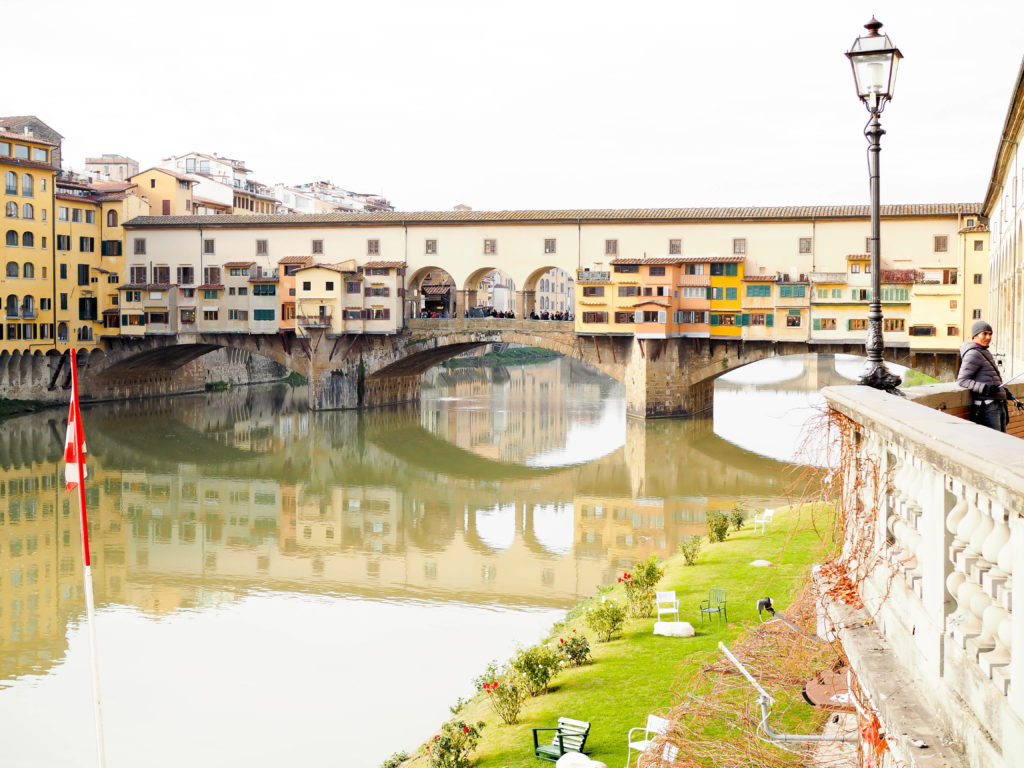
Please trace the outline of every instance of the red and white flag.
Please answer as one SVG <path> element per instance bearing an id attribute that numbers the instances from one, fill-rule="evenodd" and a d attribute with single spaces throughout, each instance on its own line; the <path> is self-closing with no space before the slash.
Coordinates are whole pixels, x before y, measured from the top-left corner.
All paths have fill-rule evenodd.
<path id="1" fill-rule="evenodd" d="M 73 390 L 68 419 L 65 448 L 65 459 L 66 463 L 65 470 L 66 490 L 70 491 L 76 488 L 81 480 L 88 476 L 84 461 L 86 450 L 81 424 L 80 412 L 76 396 L 77 392 Z M 81 456 L 82 478 L 79 478 L 79 456 Z"/>

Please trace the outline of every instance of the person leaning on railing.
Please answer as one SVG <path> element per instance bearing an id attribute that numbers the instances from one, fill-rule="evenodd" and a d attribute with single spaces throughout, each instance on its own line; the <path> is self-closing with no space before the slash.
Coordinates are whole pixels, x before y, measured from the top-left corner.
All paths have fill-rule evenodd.
<path id="1" fill-rule="evenodd" d="M 972 340 L 964 343 L 960 348 L 961 364 L 957 378 L 958 385 L 971 391 L 972 400 L 969 413 L 970 420 L 978 424 L 1005 432 L 1009 419 L 1007 403 L 1007 392 L 1004 388 L 996 362 L 989 348 L 992 338 L 992 328 L 986 321 L 978 320 L 971 326 Z"/>

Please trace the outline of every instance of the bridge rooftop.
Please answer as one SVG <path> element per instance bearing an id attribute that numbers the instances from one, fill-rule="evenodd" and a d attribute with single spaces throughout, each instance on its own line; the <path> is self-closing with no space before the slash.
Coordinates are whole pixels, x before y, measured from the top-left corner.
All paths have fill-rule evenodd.
<path id="1" fill-rule="evenodd" d="M 614 209 L 523 210 L 489 211 L 413 211 L 336 212 L 317 214 L 286 214 L 199 216 L 143 216 L 134 218 L 124 223 L 124 227 L 171 228 L 197 227 L 278 226 L 348 224 L 467 224 L 497 222 L 528 223 L 532 222 L 625 221 L 699 221 L 848 218 L 867 218 L 870 214 L 868 205 L 836 205 L 830 206 L 729 207 Z M 981 203 L 974 202 L 883 205 L 880 212 L 883 217 L 924 217 L 963 214 L 981 215 Z"/>

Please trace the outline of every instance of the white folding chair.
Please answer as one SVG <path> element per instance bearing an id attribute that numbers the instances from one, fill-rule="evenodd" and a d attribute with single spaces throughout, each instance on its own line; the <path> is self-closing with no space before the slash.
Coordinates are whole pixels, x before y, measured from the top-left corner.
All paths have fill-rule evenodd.
<path id="1" fill-rule="evenodd" d="M 674 616 L 675 621 L 679 622 L 679 602 L 674 591 L 658 591 L 656 594 L 656 608 L 657 620 L 660 621 L 662 614 L 666 614 Z"/>
<path id="2" fill-rule="evenodd" d="M 646 727 L 635 727 L 630 729 L 627 736 L 628 747 L 626 768 L 629 766 L 632 751 L 637 750 L 640 754 L 637 759 L 638 763 L 641 756 L 650 745 L 655 737 L 665 733 L 669 725 L 669 720 L 653 715 L 648 715 Z M 634 734 L 638 734 L 635 739 Z"/>
<path id="3" fill-rule="evenodd" d="M 774 509 L 770 509 L 766 508 L 763 512 L 755 516 L 753 520 L 754 529 L 756 533 L 759 524 L 763 534 L 766 533 L 766 529 L 773 521 L 774 513 Z"/>

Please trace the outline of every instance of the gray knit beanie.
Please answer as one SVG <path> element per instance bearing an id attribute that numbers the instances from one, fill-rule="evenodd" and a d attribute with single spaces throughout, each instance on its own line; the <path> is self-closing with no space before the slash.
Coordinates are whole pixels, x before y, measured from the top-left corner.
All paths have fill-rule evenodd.
<path id="1" fill-rule="evenodd" d="M 992 328 L 985 320 L 978 320 L 973 323 L 971 330 L 971 337 L 972 339 L 979 334 L 986 331 L 992 332 Z"/>

